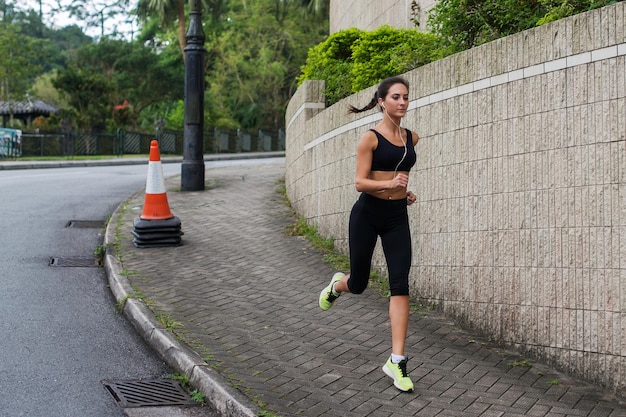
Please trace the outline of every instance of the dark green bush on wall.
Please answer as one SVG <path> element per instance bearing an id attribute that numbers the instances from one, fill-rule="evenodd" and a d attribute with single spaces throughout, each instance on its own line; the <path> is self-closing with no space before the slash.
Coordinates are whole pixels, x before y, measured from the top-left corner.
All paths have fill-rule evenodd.
<path id="1" fill-rule="evenodd" d="M 326 84 L 326 99 L 328 106 L 351 94 L 352 92 L 352 80 L 351 73 L 354 62 L 352 56 L 352 45 L 359 40 L 363 33 L 360 29 L 353 28 L 337 32 L 331 35 L 323 42 L 309 49 L 306 63 L 302 68 L 302 72 L 298 79 L 298 87 L 306 80 L 324 80 Z"/>
<path id="2" fill-rule="evenodd" d="M 364 32 L 361 37 L 353 46 L 353 58 L 354 64 L 351 71 L 352 79 L 352 92 L 357 92 L 375 84 L 388 77 L 404 73 L 440 58 L 441 54 L 437 48 L 438 37 L 429 33 L 424 33 L 411 29 L 399 29 L 388 26 L 383 26 L 371 32 Z"/>
<path id="3" fill-rule="evenodd" d="M 307 80 L 324 80 L 326 84 L 326 104 L 331 105 L 344 98 L 363 89 L 376 84 L 386 77 L 398 75 L 443 57 L 443 52 L 437 47 L 438 41 L 437 36 L 410 29 L 400 29 L 384 26 L 370 32 L 353 28 L 337 32 L 331 35 L 323 42 L 310 49 L 301 74 L 298 78 L 298 85 Z"/>
<path id="4" fill-rule="evenodd" d="M 460 52 L 485 43 L 547 23 L 577 14 L 619 2 L 615 0 L 535 0 L 531 1 L 509 0 L 438 0 L 436 4 L 429 12 L 428 27 L 431 32 L 436 34 L 447 43 L 451 52 Z"/>

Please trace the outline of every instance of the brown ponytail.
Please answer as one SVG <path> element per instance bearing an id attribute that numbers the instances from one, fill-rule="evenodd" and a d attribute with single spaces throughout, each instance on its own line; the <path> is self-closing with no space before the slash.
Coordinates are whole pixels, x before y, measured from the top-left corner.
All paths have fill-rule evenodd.
<path id="1" fill-rule="evenodd" d="M 351 105 L 349 105 L 348 109 L 349 113 L 358 113 L 366 111 L 371 109 L 375 107 L 378 102 L 378 98 L 385 98 L 389 91 L 390 87 L 396 84 L 403 84 L 408 90 L 409 86 L 407 81 L 402 77 L 394 76 L 383 80 L 379 85 L 371 101 L 367 105 L 360 109 Z"/>

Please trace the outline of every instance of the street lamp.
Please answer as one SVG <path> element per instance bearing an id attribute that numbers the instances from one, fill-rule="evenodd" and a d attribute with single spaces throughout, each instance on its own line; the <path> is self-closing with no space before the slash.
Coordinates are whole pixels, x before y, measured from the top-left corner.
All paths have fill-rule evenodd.
<path id="1" fill-rule="evenodd" d="M 204 105 L 204 62 L 206 51 L 204 47 L 205 37 L 202 26 L 202 14 L 200 0 L 190 0 L 190 21 L 188 30 L 186 34 L 187 45 L 184 49 L 185 57 L 185 86 L 184 109 L 184 124 L 183 157 L 181 177 L 181 191 L 193 191 L 204 190 L 205 174 L 203 151 Z"/>

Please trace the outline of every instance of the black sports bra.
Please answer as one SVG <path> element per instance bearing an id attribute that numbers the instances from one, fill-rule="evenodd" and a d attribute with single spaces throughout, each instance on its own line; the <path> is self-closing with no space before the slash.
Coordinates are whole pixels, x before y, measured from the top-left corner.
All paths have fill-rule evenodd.
<path id="1" fill-rule="evenodd" d="M 406 153 L 403 159 L 406 147 L 394 145 L 381 134 L 373 129 L 369 129 L 377 135 L 378 143 L 376 148 L 373 152 L 371 171 L 402 171 L 409 172 L 416 161 L 416 155 L 412 139 L 412 134 L 410 130 L 406 129 L 407 140 Z"/>

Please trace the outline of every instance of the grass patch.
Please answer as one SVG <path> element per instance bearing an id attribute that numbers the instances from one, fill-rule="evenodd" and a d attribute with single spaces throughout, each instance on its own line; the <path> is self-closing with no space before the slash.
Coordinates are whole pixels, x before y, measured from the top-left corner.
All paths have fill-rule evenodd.
<path id="1" fill-rule="evenodd" d="M 527 367 L 529 368 L 533 366 L 531 362 L 529 360 L 525 359 L 524 360 L 516 361 L 513 362 L 509 364 L 509 366 L 514 367 Z"/>
<path id="2" fill-rule="evenodd" d="M 105 257 L 107 247 L 105 246 L 107 245 L 98 244 L 94 250 L 94 255 L 98 261 L 98 263 L 101 267 L 103 265 L 104 255 Z"/>
<path id="3" fill-rule="evenodd" d="M 155 318 L 163 325 L 165 329 L 174 333 L 176 329 L 179 329 L 183 327 L 181 323 L 172 319 L 171 314 L 167 313 L 159 312 L 155 312 Z"/>
<path id="4" fill-rule="evenodd" d="M 189 393 L 192 400 L 200 404 L 205 405 L 205 395 L 197 389 L 192 389 L 189 379 L 186 375 L 178 373 L 176 373 L 168 376 L 169 379 L 179 382 Z"/>
<path id="5" fill-rule="evenodd" d="M 128 201 L 124 201 L 119 207 L 119 212 L 116 220 L 114 237 L 114 241 L 109 243 L 113 250 L 115 255 L 119 261 L 123 264 L 123 258 L 121 248 L 122 236 L 121 236 L 124 224 L 125 219 L 129 209 L 128 205 Z"/>
<path id="6" fill-rule="evenodd" d="M 265 411 L 263 411 L 259 413 L 259 417 L 279 417 L 278 415 L 271 412 Z"/>
<path id="7" fill-rule="evenodd" d="M 419 312 L 420 316 L 425 317 L 423 318 L 428 317 L 428 315 L 432 312 L 436 310 L 437 306 L 435 303 L 424 304 L 424 303 L 419 302 L 417 303 L 411 303 L 411 311 L 414 312 Z"/>

